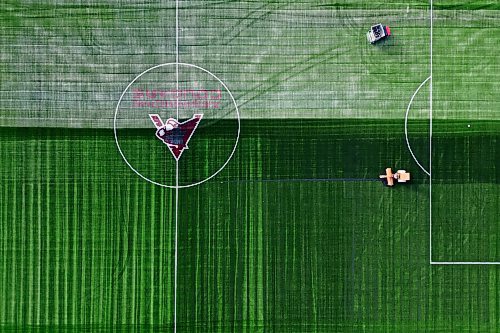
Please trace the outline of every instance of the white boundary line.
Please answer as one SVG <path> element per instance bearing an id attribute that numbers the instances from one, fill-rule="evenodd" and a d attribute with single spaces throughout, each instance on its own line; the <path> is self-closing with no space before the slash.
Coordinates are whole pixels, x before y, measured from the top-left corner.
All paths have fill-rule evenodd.
<path id="1" fill-rule="evenodd" d="M 405 116 L 405 122 L 404 126 L 406 143 L 409 151 L 414 160 L 419 167 L 429 176 L 430 176 L 430 172 L 429 172 L 421 165 L 416 157 L 413 152 L 408 138 L 408 128 L 407 130 L 408 118 L 409 112 L 413 101 L 415 97 L 424 84 L 431 79 L 430 75 L 428 78 L 421 83 L 412 96 L 408 105 Z"/>
<path id="2" fill-rule="evenodd" d="M 430 65 L 429 98 L 429 261 L 432 265 L 432 203 L 432 134 L 433 126 L 432 122 L 433 116 L 433 82 L 432 78 L 433 72 L 433 0 L 430 0 Z"/>
<path id="3" fill-rule="evenodd" d="M 430 127 L 429 144 L 429 204 L 429 261 L 430 265 L 500 265 L 500 262 L 496 261 L 484 261 L 486 262 L 478 261 L 433 261 L 432 258 L 432 133 L 433 127 L 432 123 L 433 117 L 433 100 L 432 96 L 433 88 L 433 82 L 432 78 L 433 72 L 433 0 L 430 0 L 430 78 L 430 102 L 429 123 Z"/>

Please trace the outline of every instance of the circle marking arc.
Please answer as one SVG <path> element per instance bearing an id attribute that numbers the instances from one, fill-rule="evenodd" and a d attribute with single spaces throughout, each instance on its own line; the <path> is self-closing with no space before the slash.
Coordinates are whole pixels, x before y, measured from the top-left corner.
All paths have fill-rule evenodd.
<path id="1" fill-rule="evenodd" d="M 408 150 L 416 163 L 420 168 L 425 173 L 429 176 L 430 176 L 430 172 L 425 169 L 418 160 L 415 155 L 411 147 L 408 136 L 408 127 L 407 129 L 408 121 L 408 117 L 411 106 L 415 97 L 424 84 L 428 82 L 431 78 L 431 76 L 430 76 L 422 82 L 416 90 L 412 96 L 408 105 L 405 116 L 404 130 L 405 132 L 405 138 Z"/>

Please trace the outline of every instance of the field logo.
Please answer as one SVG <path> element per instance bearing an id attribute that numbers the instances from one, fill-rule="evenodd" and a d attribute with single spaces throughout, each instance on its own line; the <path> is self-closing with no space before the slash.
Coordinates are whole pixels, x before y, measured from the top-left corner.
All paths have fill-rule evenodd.
<path id="1" fill-rule="evenodd" d="M 156 128 L 156 137 L 168 146 L 170 151 L 176 160 L 179 160 L 184 150 L 188 148 L 187 144 L 194 133 L 204 114 L 194 114 L 192 118 L 184 122 L 180 123 L 174 118 L 169 118 L 164 124 L 163 122 L 158 114 L 149 114 L 150 119 L 154 124 Z"/>

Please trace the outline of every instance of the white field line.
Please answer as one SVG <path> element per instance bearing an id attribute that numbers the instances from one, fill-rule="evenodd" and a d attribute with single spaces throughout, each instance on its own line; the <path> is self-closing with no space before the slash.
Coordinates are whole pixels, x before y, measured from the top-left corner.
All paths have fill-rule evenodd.
<path id="1" fill-rule="evenodd" d="M 432 96 L 433 90 L 433 82 L 432 78 L 433 72 L 433 0 L 430 0 L 430 75 L 428 81 L 430 78 L 430 102 L 429 123 L 430 127 L 429 144 L 429 261 L 430 265 L 500 265 L 500 261 L 433 261 L 432 258 L 432 133 L 433 127 L 432 123 L 433 117 L 433 100 Z"/>
<path id="2" fill-rule="evenodd" d="M 430 264 L 433 265 L 500 265 L 500 262 L 477 262 L 467 261 L 463 262 L 455 261 L 452 262 L 448 261 L 431 261 Z"/>
<path id="3" fill-rule="evenodd" d="M 174 255 L 174 327 L 173 332 L 176 333 L 177 331 L 177 293 L 178 261 L 178 212 L 179 204 L 178 206 L 179 198 L 179 162 L 177 158 L 176 163 L 176 170 L 175 201 L 175 218 Z M 175 59 L 176 75 L 176 120 L 179 121 L 179 0 L 176 0 L 175 16 L 176 52 L 176 61 Z"/>
<path id="4" fill-rule="evenodd" d="M 175 227 L 174 246 L 175 250 L 174 257 L 174 333 L 178 332 L 176 327 L 177 321 L 177 285 L 178 253 L 178 210 L 179 204 L 178 206 L 179 200 L 179 181 L 178 183 L 179 175 L 179 163 L 177 159 L 176 164 L 176 176 L 175 199 Z"/>
<path id="5" fill-rule="evenodd" d="M 130 164 L 120 146 L 117 130 L 117 117 L 120 105 L 125 95 L 131 86 L 141 77 L 147 73 L 161 67 L 168 66 L 173 66 L 177 64 L 175 62 L 171 63 L 166 63 L 157 65 L 147 69 L 134 78 L 127 86 L 121 95 L 116 106 L 113 121 L 113 127 L 116 145 L 121 156 L 130 169 L 140 177 L 145 180 L 153 184 L 163 187 L 176 188 L 175 185 L 169 185 L 160 183 L 150 179 L 143 175 Z M 210 75 L 220 83 L 228 93 L 235 107 L 238 124 L 236 140 L 232 151 L 227 160 L 218 170 L 208 177 L 195 183 L 177 186 L 180 188 L 186 188 L 196 186 L 209 180 L 216 176 L 220 172 L 221 172 L 230 161 L 234 155 L 239 142 L 241 127 L 239 108 L 233 95 L 225 83 L 211 72 L 199 66 L 187 63 L 178 63 L 178 65 L 196 68 Z"/>
<path id="6" fill-rule="evenodd" d="M 430 67 L 429 100 L 429 260 L 432 265 L 432 199 L 432 134 L 433 102 L 433 94 L 432 96 L 433 88 L 433 82 L 432 78 L 433 72 L 433 0 L 430 0 Z"/>
<path id="7" fill-rule="evenodd" d="M 414 154 L 409 141 L 408 136 L 408 117 L 411 106 L 414 99 L 417 94 L 424 84 L 431 79 L 430 75 L 428 78 L 421 83 L 412 96 L 408 105 L 405 116 L 405 122 L 404 126 L 406 143 L 409 151 L 414 160 L 419 167 L 429 176 L 430 176 L 430 172 L 429 172 L 423 167 Z"/>
<path id="8" fill-rule="evenodd" d="M 175 59 L 176 67 L 176 87 L 177 95 L 176 93 L 177 98 L 176 115 L 176 120 L 180 121 L 179 120 L 179 105 L 178 101 L 179 81 L 179 0 L 176 0 L 175 17 L 175 22 L 176 26 L 175 29 L 176 39 L 175 37 L 176 43 L 176 61 Z"/>

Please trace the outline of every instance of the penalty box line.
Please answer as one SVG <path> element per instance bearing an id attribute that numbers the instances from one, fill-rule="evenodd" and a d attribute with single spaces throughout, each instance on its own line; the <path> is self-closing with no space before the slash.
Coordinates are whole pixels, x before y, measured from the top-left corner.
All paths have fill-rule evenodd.
<path id="1" fill-rule="evenodd" d="M 430 96 L 429 103 L 429 127 L 430 131 L 429 138 L 429 264 L 432 265 L 500 265 L 500 261 L 433 261 L 432 258 L 432 152 L 433 110 L 433 36 L 433 0 L 430 0 L 430 78 L 429 84 L 430 88 L 429 95 Z"/>

